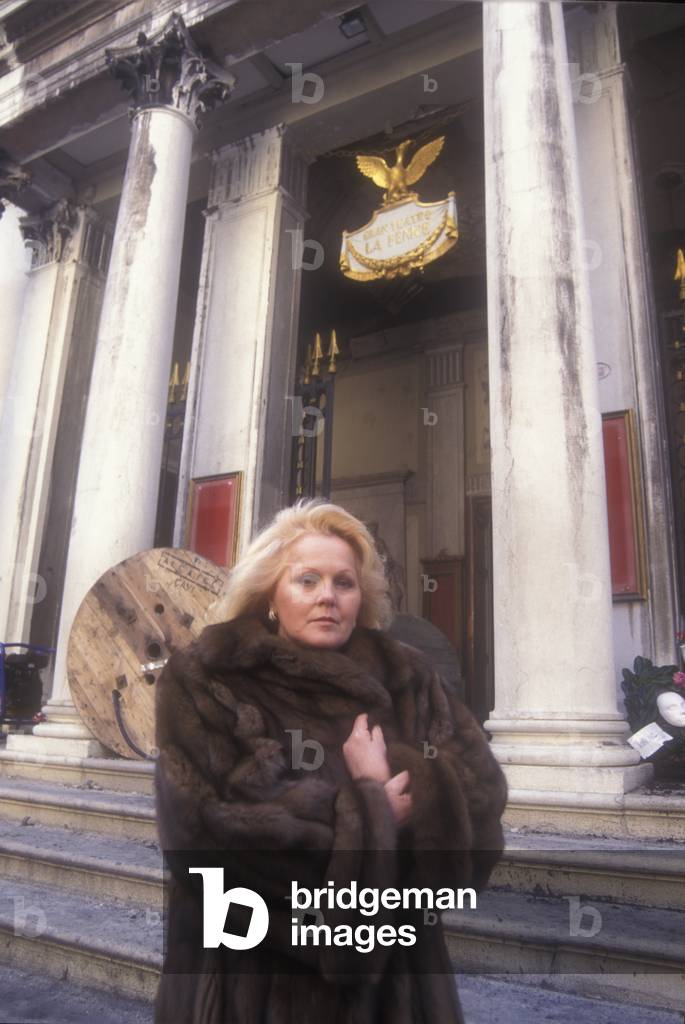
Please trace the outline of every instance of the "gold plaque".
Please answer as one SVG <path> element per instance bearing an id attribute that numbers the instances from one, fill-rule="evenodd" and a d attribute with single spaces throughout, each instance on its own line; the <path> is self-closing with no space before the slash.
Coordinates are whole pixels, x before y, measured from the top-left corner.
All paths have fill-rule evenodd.
<path id="1" fill-rule="evenodd" d="M 425 204 L 408 188 L 420 179 L 429 165 L 437 158 L 444 144 L 444 135 L 420 148 L 405 168 L 405 153 L 413 140 L 405 140 L 397 147 L 395 164 L 390 168 L 381 157 L 358 155 L 357 168 L 384 191 L 382 205 L 365 226 L 353 232 L 343 232 L 340 266 L 345 275 L 356 280 L 388 279 L 409 274 L 441 256 L 455 244 L 458 238 L 456 200 L 454 192 L 449 192 L 447 199 Z"/>

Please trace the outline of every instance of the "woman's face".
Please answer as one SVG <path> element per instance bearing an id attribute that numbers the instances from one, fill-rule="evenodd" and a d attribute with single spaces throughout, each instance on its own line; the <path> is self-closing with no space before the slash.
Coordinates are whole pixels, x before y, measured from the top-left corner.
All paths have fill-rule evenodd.
<path id="1" fill-rule="evenodd" d="M 278 580 L 270 604 L 278 619 L 278 634 L 306 647 L 337 648 L 346 643 L 355 625 L 362 599 L 357 559 L 351 546 L 340 537 L 314 533 L 303 536 L 293 543 L 288 552 L 288 563 Z"/>

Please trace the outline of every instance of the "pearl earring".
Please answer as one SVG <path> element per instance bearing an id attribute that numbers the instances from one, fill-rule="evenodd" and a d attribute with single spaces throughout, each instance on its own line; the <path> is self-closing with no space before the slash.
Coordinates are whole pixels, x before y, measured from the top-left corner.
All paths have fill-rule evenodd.
<path id="1" fill-rule="evenodd" d="M 274 623 L 278 621 L 278 617 L 275 611 L 271 608 L 268 613 L 268 619 L 272 622 Z"/>

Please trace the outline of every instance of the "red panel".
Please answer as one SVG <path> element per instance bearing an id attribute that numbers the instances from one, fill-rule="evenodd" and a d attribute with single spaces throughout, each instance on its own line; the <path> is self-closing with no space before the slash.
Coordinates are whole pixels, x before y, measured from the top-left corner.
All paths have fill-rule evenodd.
<path id="1" fill-rule="evenodd" d="M 435 592 L 431 595 L 430 606 L 430 622 L 440 629 L 450 641 L 455 648 L 459 648 L 456 632 L 456 595 L 455 591 L 456 581 L 456 574 L 442 574 L 437 578 L 438 586 Z"/>
<path id="2" fill-rule="evenodd" d="M 424 597 L 423 616 L 444 633 L 461 656 L 462 646 L 461 637 L 462 621 L 462 610 L 460 597 L 461 579 L 461 563 L 456 559 L 448 562 L 437 560 L 432 562 L 424 561 Z"/>
<path id="3" fill-rule="evenodd" d="M 188 548 L 193 551 L 208 558 L 221 567 L 229 567 L 233 564 L 238 513 L 239 477 L 236 473 L 229 476 L 203 480 L 192 481 L 191 516 L 189 532 Z"/>
<path id="4" fill-rule="evenodd" d="M 621 417 L 603 419 L 603 430 L 607 497 L 612 588 L 615 597 L 638 593 L 639 588 L 639 573 L 637 543 L 637 525 L 635 521 L 634 502 L 629 443 L 626 420 Z"/>

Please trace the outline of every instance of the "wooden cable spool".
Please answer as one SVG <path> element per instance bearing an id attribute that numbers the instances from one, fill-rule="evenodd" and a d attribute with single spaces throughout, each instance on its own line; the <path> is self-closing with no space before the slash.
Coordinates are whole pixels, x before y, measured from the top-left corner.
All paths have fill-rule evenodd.
<path id="1" fill-rule="evenodd" d="M 197 638 L 204 628 L 210 608 L 223 596 L 229 572 L 194 552 L 172 548 L 156 548 L 133 555 L 106 571 L 87 593 L 79 608 L 70 633 L 67 654 L 67 672 L 74 704 L 86 725 L 101 743 L 124 758 L 149 759 L 156 757 L 154 726 L 155 682 L 173 650 L 187 645 Z"/>

